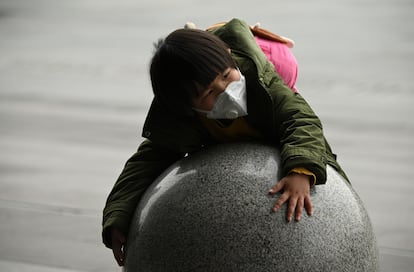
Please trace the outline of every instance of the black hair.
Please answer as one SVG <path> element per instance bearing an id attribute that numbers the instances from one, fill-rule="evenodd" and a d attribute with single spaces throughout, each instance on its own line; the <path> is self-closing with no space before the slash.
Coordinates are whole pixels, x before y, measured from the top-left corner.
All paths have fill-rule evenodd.
<path id="1" fill-rule="evenodd" d="M 151 62 L 150 71 L 151 81 L 155 99 L 165 107 L 176 113 L 187 114 L 191 113 L 191 100 L 199 95 L 217 76 L 228 68 L 235 68 L 236 64 L 232 58 L 226 43 L 216 36 L 206 31 L 194 29 L 179 29 L 174 31 L 164 39 L 159 40 L 156 46 L 156 50 Z"/>

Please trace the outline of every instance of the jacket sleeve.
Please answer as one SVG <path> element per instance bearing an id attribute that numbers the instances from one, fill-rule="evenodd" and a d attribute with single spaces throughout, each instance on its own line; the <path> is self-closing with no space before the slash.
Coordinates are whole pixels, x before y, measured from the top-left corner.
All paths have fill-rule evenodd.
<path id="1" fill-rule="evenodd" d="M 295 93 L 288 87 L 256 43 L 248 25 L 244 21 L 233 19 L 223 26 L 211 31 L 226 42 L 232 50 L 232 54 L 246 78 L 248 88 L 255 91 L 247 92 L 249 119 L 266 134 L 270 134 L 271 141 L 280 148 L 281 156 L 281 175 L 285 176 L 293 169 L 303 167 L 316 175 L 316 184 L 326 183 L 326 164 L 330 151 L 323 134 L 322 126 L 319 119 L 305 100 L 300 94 Z"/>
<path id="2" fill-rule="evenodd" d="M 127 235 L 129 230 L 130 223 L 135 211 L 136 207 L 144 192 L 157 177 L 170 165 L 181 158 L 181 155 L 155 145 L 150 140 L 145 140 L 139 147 L 136 153 L 126 162 L 125 166 L 115 184 L 107 199 L 105 207 L 103 211 L 103 227 L 102 234 L 103 242 L 107 247 L 111 248 L 111 240 L 110 233 L 112 227 L 115 227 Z"/>
<path id="3" fill-rule="evenodd" d="M 316 184 L 322 184 L 326 182 L 327 149 L 321 121 L 305 100 L 300 94 L 291 92 L 288 88 L 276 80 L 271 83 L 269 90 L 273 99 L 274 125 L 276 129 L 280 143 L 282 176 L 286 176 L 292 169 L 299 167 L 305 168 L 315 174 L 316 178 Z"/>

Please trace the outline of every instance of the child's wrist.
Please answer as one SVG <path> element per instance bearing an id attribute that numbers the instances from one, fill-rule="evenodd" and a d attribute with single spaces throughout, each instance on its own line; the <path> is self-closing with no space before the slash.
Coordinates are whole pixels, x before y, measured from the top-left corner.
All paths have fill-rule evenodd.
<path id="1" fill-rule="evenodd" d="M 316 175 L 314 173 L 303 167 L 296 167 L 291 170 L 290 170 L 288 174 L 300 174 L 305 175 L 309 177 L 310 186 L 314 186 L 316 183 Z"/>

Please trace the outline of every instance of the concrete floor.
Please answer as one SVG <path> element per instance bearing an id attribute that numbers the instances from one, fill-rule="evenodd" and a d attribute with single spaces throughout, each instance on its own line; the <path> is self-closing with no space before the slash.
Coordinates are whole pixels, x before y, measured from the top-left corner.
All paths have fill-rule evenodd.
<path id="1" fill-rule="evenodd" d="M 152 95 L 147 72 L 153 41 L 192 20 L 202 27 L 234 17 L 241 18 L 252 24 L 260 21 L 262 26 L 294 39 L 296 43 L 294 51 L 300 64 L 298 87 L 322 119 L 327 136 L 370 214 L 380 249 L 381 271 L 411 271 L 414 264 L 414 186 L 411 169 L 414 164 L 414 95 L 414 2 L 410 0 L 274 1 L 264 3 L 241 1 L 85 0 L 60 1 L 46 0 L 0 0 L 0 271 L 38 271 L 53 272 L 86 271 L 120 271 L 112 257 L 112 253 L 101 244 L 100 235 L 101 212 L 107 195 L 127 158 L 132 154 L 141 140 L 140 130 Z"/>

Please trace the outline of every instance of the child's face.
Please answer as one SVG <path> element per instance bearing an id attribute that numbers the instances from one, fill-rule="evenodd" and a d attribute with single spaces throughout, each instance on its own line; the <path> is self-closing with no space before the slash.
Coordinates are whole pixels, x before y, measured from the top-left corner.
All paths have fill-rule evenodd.
<path id="1" fill-rule="evenodd" d="M 219 94 L 225 91 L 226 88 L 231 82 L 240 80 L 240 74 L 238 70 L 234 68 L 227 68 L 224 72 L 220 73 L 210 84 L 206 89 L 202 91 L 200 95 L 192 100 L 192 107 L 203 110 L 208 111 L 212 110 L 215 102 Z"/>

